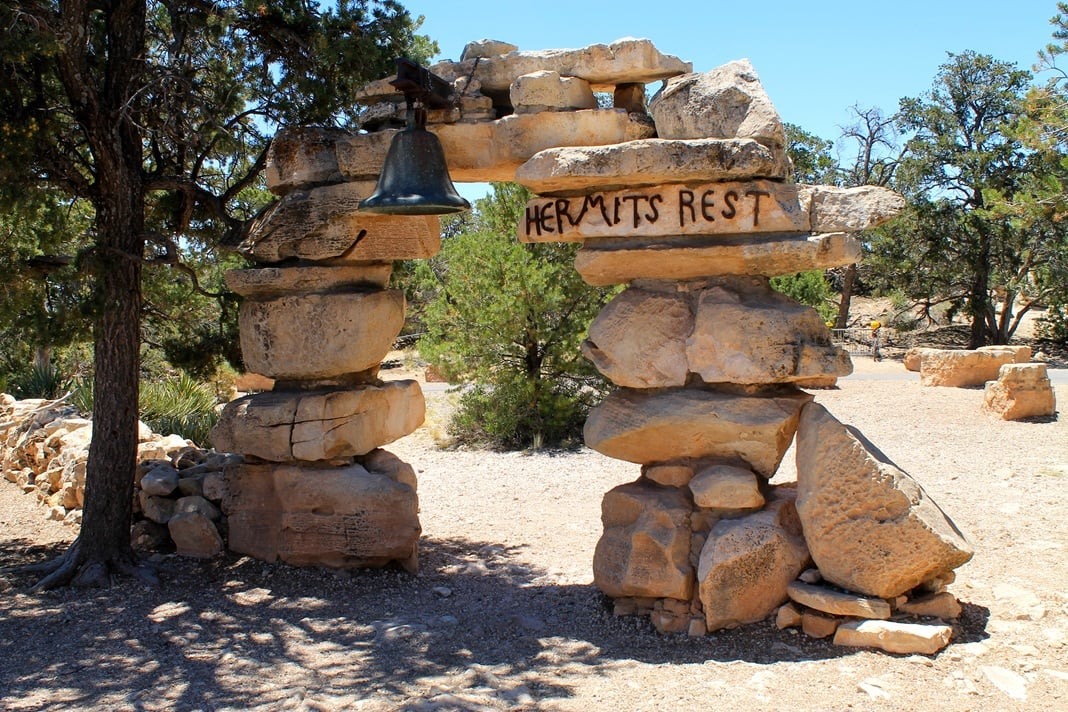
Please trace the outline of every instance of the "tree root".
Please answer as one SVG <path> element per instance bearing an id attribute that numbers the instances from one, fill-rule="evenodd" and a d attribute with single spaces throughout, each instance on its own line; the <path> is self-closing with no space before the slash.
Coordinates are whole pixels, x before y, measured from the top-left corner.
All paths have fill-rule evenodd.
<path id="1" fill-rule="evenodd" d="M 80 540 L 76 539 L 63 555 L 49 561 L 20 567 L 20 572 L 45 573 L 47 575 L 31 588 L 33 592 L 45 591 L 67 586 L 80 587 L 102 587 L 111 584 L 111 573 L 126 575 L 136 579 L 146 586 L 159 586 L 159 579 L 152 567 L 139 561 L 132 552 L 123 553 L 108 559 L 99 559 L 81 555 Z"/>

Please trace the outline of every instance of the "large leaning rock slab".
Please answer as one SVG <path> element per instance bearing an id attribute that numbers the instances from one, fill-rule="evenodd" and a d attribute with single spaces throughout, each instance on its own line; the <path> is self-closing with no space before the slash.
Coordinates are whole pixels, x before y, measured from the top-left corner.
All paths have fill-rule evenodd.
<path id="1" fill-rule="evenodd" d="M 694 328 L 686 343 L 686 354 L 690 371 L 698 374 L 705 383 L 727 382 L 744 384 L 809 382 L 814 379 L 835 378 L 852 373 L 852 365 L 847 352 L 831 343 L 831 334 L 814 308 L 800 304 L 772 289 L 766 278 L 752 278 L 725 278 L 701 291 L 696 306 Z"/>
<path id="2" fill-rule="evenodd" d="M 1014 363 L 1001 366 L 997 380 L 986 382 L 984 393 L 984 409 L 997 414 L 1004 420 L 1018 420 L 1031 417 L 1049 416 L 1056 414 L 1056 404 L 1055 393 L 1047 373 L 1046 364 Z"/>
<path id="3" fill-rule="evenodd" d="M 761 178 L 784 178 L 787 174 L 787 161 L 784 153 L 775 152 L 753 139 L 704 139 L 672 140 L 656 138 L 604 146 L 548 148 L 536 154 L 516 171 L 515 180 L 538 195 L 574 195 L 585 192 L 651 186 L 673 183 L 706 183 L 716 181 L 734 181 Z"/>
<path id="4" fill-rule="evenodd" d="M 1008 349 L 1000 350 L 931 350 L 924 353 L 921 363 L 921 385 L 926 386 L 961 387 L 982 386 L 988 381 L 995 380 L 998 376 L 1001 366 L 1015 362 L 1015 352 Z"/>
<path id="5" fill-rule="evenodd" d="M 619 486 L 606 493 L 602 501 L 602 520 L 604 531 L 596 547 L 593 561 L 594 583 L 609 597 L 662 597 L 689 600 L 693 589 L 693 571 L 689 561 L 691 533 L 688 520 L 693 507 L 681 490 L 640 481 Z"/>
<path id="6" fill-rule="evenodd" d="M 228 469 L 228 495 L 223 504 L 229 520 L 229 549 L 269 562 L 280 560 L 290 565 L 346 568 L 384 565 L 398 560 L 410 568 L 415 568 L 420 531 L 417 496 L 412 488 L 381 473 L 371 472 L 359 465 L 337 468 L 307 468 L 294 465 L 259 465 L 245 464 Z"/>
<path id="7" fill-rule="evenodd" d="M 812 230 L 816 232 L 858 232 L 878 226 L 896 216 L 905 206 L 905 200 L 901 195 L 886 188 L 875 186 L 864 186 L 849 188 L 818 185 L 800 185 L 801 201 L 808 204 L 811 217 Z"/>
<path id="8" fill-rule="evenodd" d="M 669 389 L 650 393 L 626 388 L 613 393 L 591 411 L 584 428 L 585 441 L 589 447 L 610 457 L 640 464 L 647 464 L 689 458 L 741 459 L 764 477 L 772 477 L 793 437 L 800 409 L 812 397 L 803 393 L 778 396 L 742 396 L 698 389 Z"/>
<path id="9" fill-rule="evenodd" d="M 810 403 L 802 411 L 797 436 L 798 511 L 813 559 L 825 579 L 851 591 L 881 598 L 892 598 L 966 563 L 972 557 L 972 548 L 953 523 L 912 477 L 899 469 L 857 431 L 844 425 L 818 404 Z"/>
<path id="10" fill-rule="evenodd" d="M 688 299 L 683 295 L 633 288 L 625 290 L 610 301 L 598 314 L 589 328 L 589 337 L 582 345 L 582 354 L 616 385 L 633 388 L 653 388 L 685 385 L 689 369 L 686 359 L 686 339 L 693 328 L 693 313 Z"/>
<path id="11" fill-rule="evenodd" d="M 543 70 L 518 77 L 510 87 L 510 100 L 516 114 L 589 109 L 595 109 L 598 105 L 589 83 L 585 80 L 573 77 L 562 77 L 557 71 Z"/>
<path id="12" fill-rule="evenodd" d="M 389 351 L 403 325 L 405 302 L 402 290 L 381 290 L 368 292 L 296 295 L 264 300 L 246 299 L 239 309 L 239 325 L 242 354 L 246 367 L 252 372 L 282 380 L 302 380 L 327 378 L 359 372 L 377 366 Z"/>
<path id="13" fill-rule="evenodd" d="M 623 38 L 608 44 L 596 44 L 576 49 L 554 49 L 535 51 L 516 51 L 493 57 L 481 57 L 476 65 L 475 58 L 468 58 L 460 62 L 444 62 L 433 65 L 429 70 L 447 80 L 471 76 L 480 82 L 484 92 L 507 92 L 514 81 L 521 76 L 544 70 L 554 71 L 563 76 L 578 77 L 597 87 L 611 86 L 628 83 L 648 83 L 692 71 L 692 64 L 659 52 L 649 39 Z"/>
<path id="14" fill-rule="evenodd" d="M 809 228 L 808 214 L 799 200 L 798 185 L 764 180 L 743 182 L 709 183 L 698 185 L 669 184 L 652 187 L 595 193 L 571 198 L 534 198 L 528 202 L 518 229 L 520 242 L 579 241 L 595 238 L 607 238 L 623 240 L 673 238 L 680 236 L 726 235 L 759 237 L 758 233 L 808 232 Z"/>
<path id="15" fill-rule="evenodd" d="M 364 264 L 354 264 L 331 266 L 294 266 L 228 270 L 224 276 L 227 286 L 236 293 L 246 297 L 265 299 L 291 294 L 301 294 L 378 289 L 383 289 L 387 286 L 392 270 L 392 262 L 369 262 Z"/>
<path id="16" fill-rule="evenodd" d="M 412 432 L 422 424 L 425 414 L 425 401 L 416 380 L 387 381 L 378 386 L 366 386 L 349 390 L 268 392 L 245 396 L 227 404 L 212 434 L 212 441 L 216 449 L 276 462 L 331 460 L 368 454 L 377 448 Z"/>
<path id="17" fill-rule="evenodd" d="M 738 519 L 722 520 L 713 527 L 701 551 L 697 576 L 700 597 L 709 631 L 735 627 L 765 619 L 787 600 L 787 587 L 808 564 L 809 558 L 792 499 L 779 493 L 764 510 Z"/>
<path id="18" fill-rule="evenodd" d="M 576 255 L 575 268 L 589 285 L 600 286 L 627 283 L 637 279 L 672 280 L 687 280 L 710 276 L 729 275 L 759 275 L 771 277 L 814 269 L 825 269 L 859 262 L 862 256 L 860 244 L 853 236 L 842 232 L 822 235 L 771 234 L 767 235 L 666 239 L 656 241 L 611 239 L 587 240 Z"/>
<path id="19" fill-rule="evenodd" d="M 753 138 L 774 149 L 782 149 L 785 145 L 785 132 L 779 115 L 762 86 L 755 70 L 747 59 L 731 62 L 705 73 L 689 74 L 670 78 L 650 101 L 649 110 L 656 124 L 658 137 L 670 139 L 713 138 Z"/>
<path id="20" fill-rule="evenodd" d="M 422 258 L 434 255 L 440 248 L 440 224 L 437 216 L 397 216 L 360 213 L 358 207 L 361 199 L 371 194 L 375 185 L 363 183 L 345 183 L 291 192 L 255 220 L 247 236 L 238 249 L 249 258 L 262 263 L 273 263 L 292 258 L 304 260 L 373 261 Z"/>
<path id="21" fill-rule="evenodd" d="M 342 129 L 317 127 L 294 127 L 281 130 L 273 139 L 267 153 L 264 171 L 268 189 L 275 194 L 283 194 L 297 188 L 340 182 L 344 179 L 339 169 L 335 149 L 337 142 L 348 133 Z"/>

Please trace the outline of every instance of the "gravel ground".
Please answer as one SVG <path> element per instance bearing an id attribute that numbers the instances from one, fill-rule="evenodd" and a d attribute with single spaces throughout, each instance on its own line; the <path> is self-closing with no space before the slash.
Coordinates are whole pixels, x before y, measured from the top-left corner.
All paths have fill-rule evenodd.
<path id="1" fill-rule="evenodd" d="M 600 531 L 599 510 L 602 493 L 638 476 L 638 467 L 583 450 L 576 453 L 497 454 L 434 449 L 435 422 L 388 448 L 418 469 L 424 533 L 420 574 L 389 570 L 345 572 L 288 568 L 230 555 L 207 562 L 158 556 L 163 586 L 150 590 L 120 579 L 110 589 L 31 594 L 32 576 L 8 572 L 0 582 L 0 705 L 7 710 L 184 710 L 235 709 L 388 710 L 695 710 L 721 706 L 749 710 L 1068 710 L 1068 418 L 1006 423 L 981 413 L 981 389 L 920 388 L 916 373 L 901 379 L 901 363 L 858 358 L 857 375 L 815 395 L 838 418 L 857 427 L 896 463 L 915 477 L 974 543 L 977 553 L 950 588 L 965 605 L 953 644 L 937 656 L 901 656 L 837 647 L 764 622 L 699 638 L 658 635 L 644 619 L 616 618 L 592 582 L 591 559 Z M 0 481 L 0 566 L 41 559 L 60 550 L 74 532 L 42 517 L 42 509 L 10 483 Z M 429 393 L 432 414 L 444 409 L 448 394 Z M 794 471 L 791 451 L 775 479 L 791 480 Z M 1068 405 L 1068 385 L 1058 385 L 1058 403 Z"/>

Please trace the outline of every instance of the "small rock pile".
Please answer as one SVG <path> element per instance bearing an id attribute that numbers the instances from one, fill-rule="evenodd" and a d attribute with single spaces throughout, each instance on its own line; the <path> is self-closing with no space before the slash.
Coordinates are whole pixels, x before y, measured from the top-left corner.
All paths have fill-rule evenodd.
<path id="1" fill-rule="evenodd" d="M 240 461 L 240 456 L 205 450 L 176 435 L 158 435 L 142 423 L 140 428 L 133 508 L 132 545 L 143 550 L 174 550 L 183 555 L 206 559 L 223 552 L 227 524 L 220 509 L 225 491 L 225 469 Z M 84 497 L 85 475 L 93 423 L 79 416 L 74 408 L 61 402 L 36 399 L 18 400 L 7 394 L 0 394 L 0 438 L 4 478 L 19 485 L 25 493 L 36 493 L 38 499 L 48 507 L 47 517 L 73 525 L 80 524 Z"/>

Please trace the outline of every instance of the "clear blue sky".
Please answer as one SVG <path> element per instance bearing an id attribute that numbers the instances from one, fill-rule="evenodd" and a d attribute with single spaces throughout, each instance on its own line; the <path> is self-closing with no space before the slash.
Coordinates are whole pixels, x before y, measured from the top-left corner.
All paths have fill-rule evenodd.
<path id="1" fill-rule="evenodd" d="M 421 31 L 439 43 L 442 59 L 458 59 L 466 42 L 486 38 L 508 41 L 523 50 L 575 48 L 629 36 L 651 39 L 660 51 L 693 63 L 694 71 L 707 71 L 733 59 L 750 58 L 782 119 L 832 141 L 838 137 L 841 126 L 851 123 L 850 106 L 876 107 L 893 114 L 901 97 L 918 95 L 929 89 L 946 52 L 977 51 L 1030 69 L 1039 50 L 1052 40 L 1049 19 L 1057 13 L 1055 0 L 940 0 L 877 2 L 870 0 L 769 0 L 754 2 L 713 0 L 706 3 L 621 0 L 525 0 L 401 0 L 412 15 L 427 17 Z"/>

